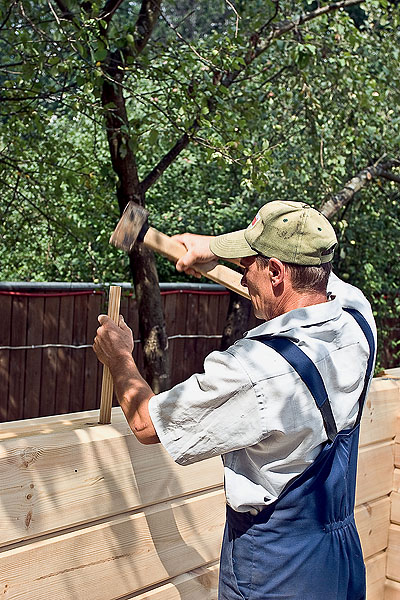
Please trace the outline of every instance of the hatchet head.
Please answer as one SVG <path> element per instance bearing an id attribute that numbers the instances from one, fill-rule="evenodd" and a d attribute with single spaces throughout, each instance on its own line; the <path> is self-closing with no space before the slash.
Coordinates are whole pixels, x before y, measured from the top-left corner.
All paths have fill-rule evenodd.
<path id="1" fill-rule="evenodd" d="M 147 221 L 149 212 L 145 208 L 132 201 L 129 201 L 126 206 L 122 215 L 115 229 L 110 238 L 109 243 L 128 253 L 130 253 L 136 241 L 142 241 L 148 229 L 148 225 Z"/>

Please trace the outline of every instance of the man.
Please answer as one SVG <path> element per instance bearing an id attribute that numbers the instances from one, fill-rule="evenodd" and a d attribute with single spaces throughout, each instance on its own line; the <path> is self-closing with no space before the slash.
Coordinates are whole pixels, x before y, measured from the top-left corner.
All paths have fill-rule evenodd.
<path id="1" fill-rule="evenodd" d="M 256 316 L 265 321 L 224 352 L 212 352 L 204 363 L 204 373 L 197 374 L 168 391 L 155 396 L 138 371 L 132 358 L 132 334 L 121 318 L 119 328 L 102 314 L 94 348 L 100 360 L 110 367 L 120 404 L 135 435 L 144 444 L 160 442 L 180 465 L 222 454 L 224 464 L 227 518 L 221 555 L 219 600 L 361 600 L 365 598 L 365 575 L 361 549 L 353 517 L 359 422 L 373 368 L 376 332 L 371 309 L 362 292 L 331 275 L 331 262 L 336 242 L 335 232 L 326 218 L 305 203 L 280 201 L 264 204 L 247 229 L 213 238 L 185 234 L 177 237 L 189 250 L 176 267 L 193 274 L 195 263 L 220 259 L 239 259 L 244 271 L 242 282 L 248 289 Z"/>

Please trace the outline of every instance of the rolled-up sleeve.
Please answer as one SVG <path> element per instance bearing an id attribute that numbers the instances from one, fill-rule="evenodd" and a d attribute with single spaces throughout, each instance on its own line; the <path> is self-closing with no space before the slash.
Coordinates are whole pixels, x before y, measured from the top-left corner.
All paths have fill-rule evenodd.
<path id="1" fill-rule="evenodd" d="M 177 463 L 184 465 L 255 444 L 262 438 L 263 434 L 260 416 L 260 406 L 252 382 L 240 361 L 229 350 L 224 352 L 212 352 L 206 359 L 204 365 L 204 373 L 195 375 L 166 392 L 161 393 L 151 398 L 149 405 L 149 412 L 156 431 L 162 444 Z"/>

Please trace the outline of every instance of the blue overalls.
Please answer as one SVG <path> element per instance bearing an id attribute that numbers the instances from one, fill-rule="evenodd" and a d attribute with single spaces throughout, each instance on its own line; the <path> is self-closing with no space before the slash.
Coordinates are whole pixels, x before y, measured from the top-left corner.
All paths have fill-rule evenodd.
<path id="1" fill-rule="evenodd" d="M 345 309 L 356 319 L 368 341 L 370 353 L 363 391 L 359 400 L 359 410 L 355 427 L 338 433 L 323 381 L 314 363 L 289 339 L 282 337 L 257 338 L 281 354 L 297 372 L 309 389 L 321 413 L 327 434 L 328 441 L 314 462 L 285 488 L 276 502 L 268 506 L 257 515 L 236 512 L 227 506 L 227 517 L 221 554 L 219 590 L 219 600 L 365 600 L 365 570 L 360 543 L 354 520 L 354 510 L 359 428 L 362 410 L 374 362 L 375 344 L 371 329 L 363 316 L 353 309 Z"/>

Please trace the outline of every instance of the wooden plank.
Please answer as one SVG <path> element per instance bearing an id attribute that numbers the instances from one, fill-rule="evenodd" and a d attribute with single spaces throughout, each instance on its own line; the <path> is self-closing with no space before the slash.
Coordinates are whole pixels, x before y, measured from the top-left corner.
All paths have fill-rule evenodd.
<path id="1" fill-rule="evenodd" d="M 208 308 L 210 296 L 209 294 L 202 294 L 198 296 L 198 333 L 201 335 L 212 335 L 216 332 L 210 331 L 208 313 Z M 209 354 L 209 339 L 205 338 L 198 338 L 197 342 L 196 357 L 196 363 L 194 369 L 195 372 L 203 372 L 203 366 L 205 357 Z"/>
<path id="2" fill-rule="evenodd" d="M 113 402 L 114 390 L 113 379 L 109 368 L 107 365 L 103 365 L 101 396 L 99 416 L 99 422 L 103 424 L 107 424 L 111 423 L 111 411 Z M 121 286 L 110 286 L 108 302 L 108 316 L 114 323 L 118 325 L 120 312 L 120 308 Z"/>
<path id="3" fill-rule="evenodd" d="M 42 360 L 42 349 L 38 348 L 27 349 L 25 376 L 25 388 L 26 392 L 24 396 L 24 409 L 23 418 L 27 419 L 39 416 L 40 412 L 41 382 Z M 27 345 L 38 345 L 42 344 L 43 336 L 44 310 L 44 297 L 28 297 L 28 304 L 27 327 Z"/>
<path id="4" fill-rule="evenodd" d="M 71 348 L 57 348 L 57 373 L 56 386 L 55 409 L 55 414 L 63 414 L 69 412 L 69 406 L 71 358 Z M 72 345 L 72 338 L 74 302 L 74 296 L 62 296 L 60 300 L 59 325 L 58 332 L 58 344 Z"/>
<path id="5" fill-rule="evenodd" d="M 400 388 L 396 381 L 378 378 L 376 378 L 372 381 L 370 390 L 364 406 L 361 424 L 360 439 L 360 447 L 377 442 L 392 439 L 396 436 L 396 417 L 399 413 L 400 407 Z"/>
<path id="6" fill-rule="evenodd" d="M 190 572 L 178 576 L 167 583 L 161 586 L 143 593 L 139 592 L 128 597 L 126 600 L 217 600 L 218 592 L 218 584 L 219 566 L 218 563 L 210 566 L 201 567 Z"/>
<path id="7" fill-rule="evenodd" d="M 164 319 L 165 319 L 167 336 L 170 337 L 176 334 L 176 317 L 177 295 L 176 293 L 170 293 L 162 295 Z M 176 363 L 176 339 L 168 339 L 169 365 L 170 365 L 169 384 L 172 388 L 175 382 L 175 378 L 174 367 Z"/>
<path id="8" fill-rule="evenodd" d="M 40 416 L 51 415 L 55 415 L 55 399 L 57 371 L 57 349 L 53 347 L 43 349 L 42 360 L 42 380 L 44 383 L 41 390 L 40 407 Z M 60 297 L 45 297 L 45 318 L 43 326 L 43 344 L 49 344 L 58 343 L 58 329 L 60 302 Z"/>
<path id="9" fill-rule="evenodd" d="M 385 372 L 385 376 L 387 376 L 396 379 L 397 377 L 400 381 L 400 367 L 395 367 L 397 368 L 386 369 Z"/>
<path id="10" fill-rule="evenodd" d="M 400 583 L 387 579 L 385 585 L 385 591 L 384 600 L 400 600 Z"/>
<path id="11" fill-rule="evenodd" d="M 385 549 L 388 543 L 388 535 L 390 519 L 390 507 L 391 505 L 389 497 L 386 497 L 377 501 L 364 504 L 356 508 L 355 514 L 355 518 L 362 546 L 364 559 L 365 559 Z"/>
<path id="12" fill-rule="evenodd" d="M 399 469 L 400 469 L 400 444 L 397 440 L 398 438 L 397 436 L 394 451 L 394 466 Z"/>
<path id="13" fill-rule="evenodd" d="M 400 468 L 395 468 L 394 471 L 393 486 L 393 490 L 397 492 L 400 492 Z"/>
<path id="14" fill-rule="evenodd" d="M 367 591 L 366 600 L 383 600 L 384 594 L 384 589 L 386 578 L 385 572 L 386 564 L 386 552 L 382 552 L 368 559 L 365 563 L 366 569 Z"/>
<path id="15" fill-rule="evenodd" d="M 186 357 L 190 358 L 190 360 L 185 362 L 184 369 L 182 375 L 182 379 L 185 379 L 194 373 L 203 370 L 202 365 L 202 361 L 198 359 L 198 345 L 197 338 L 187 338 L 185 341 L 184 351 Z M 195 293 L 187 294 L 185 293 L 187 305 L 186 330 L 186 335 L 198 335 L 200 324 L 198 319 L 199 313 L 199 294 Z"/>
<path id="16" fill-rule="evenodd" d="M 12 354 L 10 362 L 9 373 L 9 389 L 7 419 L 12 420 L 20 419 L 23 417 L 24 399 L 24 378 L 26 359 L 26 350 L 11 350 Z M 10 346 L 26 346 L 26 341 L 27 309 L 28 298 L 21 296 L 13 296 L 11 320 L 12 318 Z"/>
<path id="17" fill-rule="evenodd" d="M 400 525 L 400 493 L 394 491 L 391 495 L 391 520 L 392 522 Z"/>
<path id="18" fill-rule="evenodd" d="M 9 386 L 9 378 L 10 350 L 6 349 L 4 350 L 0 350 L 0 421 L 7 421 L 7 409 Z M 12 295 L 0 294 L 0 307 L 2 322 L 2 327 L 0 327 L 0 346 L 10 346 L 11 336 L 11 327 L 12 323 L 11 318 Z"/>
<path id="19" fill-rule="evenodd" d="M 0 545 L 4 545 L 112 515 L 205 489 L 215 487 L 222 489 L 223 479 L 222 462 L 219 457 L 184 467 L 177 465 L 160 445 L 144 446 L 139 444 L 123 417 L 111 425 L 98 425 L 88 426 L 80 420 L 78 429 L 55 429 L 52 433 L 5 439 L 0 446 Z M 119 408 L 112 411 L 121 413 Z"/>
<path id="20" fill-rule="evenodd" d="M 50 597 L 59 600 L 113 600 L 202 566 L 218 559 L 225 515 L 224 492 L 219 491 L 184 500 L 159 504 L 136 514 L 118 516 L 101 523 L 3 551 L 0 555 L 0 589 L 7 589 L 7 600 L 46 600 Z"/>
<path id="21" fill-rule="evenodd" d="M 185 339 L 180 339 L 178 338 L 174 340 L 175 348 L 174 350 L 176 359 L 173 365 L 171 365 L 171 384 L 174 385 L 183 381 L 193 372 L 190 368 L 190 357 L 187 356 L 185 350 Z M 182 334 L 186 334 L 186 328 L 188 316 L 187 313 L 187 294 L 179 293 L 176 300 L 176 325 L 178 333 Z"/>
<path id="22" fill-rule="evenodd" d="M 38 435 L 51 433 L 62 429 L 66 431 L 69 429 L 77 429 L 96 424 L 98 420 L 97 418 L 98 414 L 96 411 L 80 411 L 82 412 L 63 415 L 52 415 L 45 417 L 36 418 L 25 420 L 21 420 L 5 423 L 0 423 L 0 441 L 11 439 L 26 437 L 32 435 Z M 118 413 L 121 423 L 125 420 L 120 409 Z"/>
<path id="23" fill-rule="evenodd" d="M 207 333 L 215 335 L 221 335 L 223 331 L 223 324 L 221 325 L 219 317 L 219 312 L 221 295 L 212 295 L 209 297 L 208 310 L 208 326 Z M 219 350 L 221 342 L 221 338 L 215 338 L 209 340 L 207 350 L 207 354 L 215 350 Z M 225 298 L 229 298 L 228 294 Z"/>
<path id="24" fill-rule="evenodd" d="M 360 449 L 359 453 L 357 482 L 356 493 L 356 506 L 387 495 L 391 492 L 393 483 L 393 454 L 394 442 L 387 441 L 382 443 L 369 446 Z"/>
<path id="25" fill-rule="evenodd" d="M 85 361 L 88 350 L 83 349 L 75 349 L 71 350 L 70 375 L 71 373 L 69 401 L 69 412 L 81 411 L 84 407 L 84 393 Z M 72 344 L 76 346 L 84 345 L 88 343 L 86 339 L 87 319 L 88 304 L 90 295 L 75 295 L 74 302 L 73 322 L 72 333 Z"/>
<path id="26" fill-rule="evenodd" d="M 202 567 L 191 572 L 177 577 L 172 580 L 168 583 L 157 588 L 144 593 L 140 593 L 130 596 L 125 600 L 217 600 L 218 590 L 218 575 L 219 571 L 218 564 L 210 567 Z M 366 562 L 367 579 L 368 583 L 367 588 L 367 600 L 383 600 L 383 595 L 386 578 L 385 576 L 386 558 L 385 552 L 378 555 Z M 392 595 L 385 596 L 385 600 L 400 600 L 400 585 L 392 581 L 387 581 L 385 589 L 390 588 Z M 394 592 L 399 594 L 397 597 Z"/>
<path id="27" fill-rule="evenodd" d="M 131 595 L 125 600 L 217 600 L 218 584 L 218 564 L 210 567 L 203 567 L 186 574 L 176 577 L 168 583 L 155 589 L 142 593 Z M 383 600 L 383 596 L 386 578 L 385 576 L 386 558 L 386 554 L 382 552 L 367 561 L 366 562 L 367 588 L 367 600 Z M 400 600 L 400 596 L 385 596 L 385 600 Z M 400 584 L 393 582 L 389 582 L 385 585 L 399 586 L 394 589 L 400 592 Z"/>
<path id="28" fill-rule="evenodd" d="M 391 524 L 389 528 L 389 541 L 387 555 L 387 569 L 386 573 L 388 578 L 392 579 L 400 583 L 400 526 L 395 524 Z"/>
<path id="29" fill-rule="evenodd" d="M 100 387 L 98 387 L 99 378 L 102 370 L 99 362 L 93 350 L 88 348 L 85 359 L 84 395 L 83 409 L 87 410 L 91 410 L 100 407 Z M 89 297 L 86 331 L 86 343 L 92 344 L 95 336 L 98 325 L 97 317 L 102 311 L 103 295 L 98 293 Z"/>
<path id="30" fill-rule="evenodd" d="M 140 340 L 141 338 L 140 327 L 139 322 L 139 318 L 136 298 L 130 295 L 128 305 L 128 318 L 127 322 L 133 333 L 134 340 Z M 142 341 L 138 342 L 135 342 L 134 347 L 133 356 L 140 372 L 144 373 L 143 346 Z"/>

